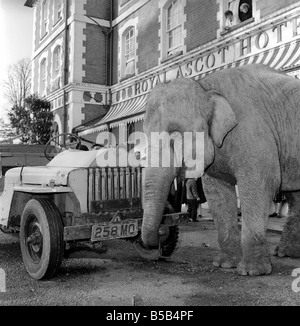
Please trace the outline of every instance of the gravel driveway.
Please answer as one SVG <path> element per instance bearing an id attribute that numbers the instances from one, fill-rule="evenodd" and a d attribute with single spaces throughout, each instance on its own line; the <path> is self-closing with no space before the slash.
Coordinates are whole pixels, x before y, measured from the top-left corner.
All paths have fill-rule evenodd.
<path id="1" fill-rule="evenodd" d="M 37 281 L 31 278 L 25 270 L 22 261 L 18 238 L 0 232 L 0 268 L 6 272 L 6 293 L 0 293 L 0 305 L 13 305 L 42 306 L 55 305 L 64 306 L 68 305 L 125 306 L 139 305 L 148 306 L 179 306 L 183 307 L 204 306 L 240 306 L 269 305 L 273 306 L 282 305 L 287 306 L 300 304 L 300 292 L 292 291 L 292 285 L 294 281 L 294 290 L 300 289 L 300 281 L 291 275 L 293 270 L 300 267 L 300 259 L 281 258 L 273 257 L 274 269 L 272 275 L 255 277 L 243 277 L 230 270 L 219 269 L 212 266 L 212 260 L 218 248 L 216 231 L 212 221 L 202 220 L 201 222 L 188 224 L 180 227 L 180 239 L 178 248 L 173 255 L 171 260 L 166 262 L 145 261 L 139 257 L 129 240 L 116 240 L 105 243 L 101 253 L 89 251 L 76 252 L 72 258 L 64 260 L 63 265 L 58 276 L 48 281 Z M 279 240 L 279 234 L 268 232 L 268 239 L 271 251 Z"/>

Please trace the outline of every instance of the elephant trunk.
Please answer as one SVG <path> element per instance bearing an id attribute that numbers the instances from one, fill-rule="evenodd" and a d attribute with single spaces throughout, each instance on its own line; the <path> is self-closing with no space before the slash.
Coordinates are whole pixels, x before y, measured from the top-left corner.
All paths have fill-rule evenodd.
<path id="1" fill-rule="evenodd" d="M 142 227 L 142 240 L 145 245 L 149 247 L 157 247 L 159 242 L 158 237 L 158 233 L 167 200 L 172 182 L 175 176 L 174 169 L 170 168 L 156 168 L 150 167 L 145 169 L 145 178 L 144 211 Z"/>

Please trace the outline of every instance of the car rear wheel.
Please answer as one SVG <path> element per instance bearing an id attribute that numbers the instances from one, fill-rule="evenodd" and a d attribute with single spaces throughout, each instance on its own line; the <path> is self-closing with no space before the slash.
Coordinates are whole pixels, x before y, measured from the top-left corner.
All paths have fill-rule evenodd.
<path id="1" fill-rule="evenodd" d="M 50 201 L 46 199 L 30 199 L 26 205 L 22 214 L 21 220 L 20 237 L 20 243 L 23 261 L 29 275 L 38 280 L 50 278 L 54 276 L 60 268 L 62 261 L 64 252 L 63 229 L 62 219 L 58 208 Z"/>

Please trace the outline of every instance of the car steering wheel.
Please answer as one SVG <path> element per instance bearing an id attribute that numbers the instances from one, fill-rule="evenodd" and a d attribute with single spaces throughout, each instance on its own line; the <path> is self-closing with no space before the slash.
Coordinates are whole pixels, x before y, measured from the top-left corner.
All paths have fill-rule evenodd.
<path id="1" fill-rule="evenodd" d="M 44 153 L 44 155 L 50 162 L 56 153 L 57 154 L 61 152 L 70 148 L 77 149 L 81 147 L 81 139 L 76 134 L 70 133 L 61 133 L 49 139 L 45 146 Z M 62 143 L 66 143 L 63 146 Z"/>
<path id="2" fill-rule="evenodd" d="M 93 143 L 91 147 L 91 149 L 93 149 L 98 146 L 102 148 L 104 147 L 104 145 L 96 143 Z"/>

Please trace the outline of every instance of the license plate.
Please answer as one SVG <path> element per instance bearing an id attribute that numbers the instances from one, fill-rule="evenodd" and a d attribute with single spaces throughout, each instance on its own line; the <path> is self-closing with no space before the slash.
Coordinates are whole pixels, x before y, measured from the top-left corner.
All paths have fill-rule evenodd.
<path id="1" fill-rule="evenodd" d="M 118 223 L 102 224 L 93 225 L 92 230 L 91 241 L 97 241 L 113 239 L 120 238 L 135 237 L 138 233 L 138 220 L 131 220 L 129 221 L 125 221 Z"/>

